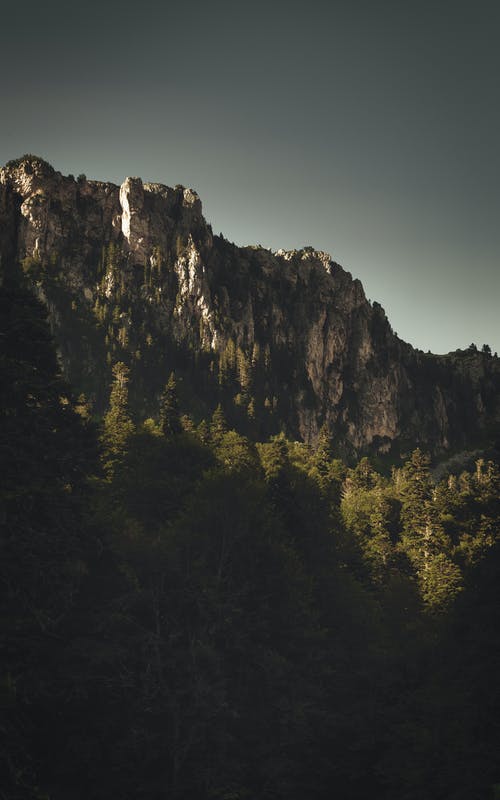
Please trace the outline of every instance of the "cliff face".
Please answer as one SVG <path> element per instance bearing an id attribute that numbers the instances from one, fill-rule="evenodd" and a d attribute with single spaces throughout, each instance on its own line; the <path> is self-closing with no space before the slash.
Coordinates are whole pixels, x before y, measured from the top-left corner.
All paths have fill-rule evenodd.
<path id="1" fill-rule="evenodd" d="M 106 407 L 112 363 L 123 360 L 130 365 L 132 398 L 138 417 L 157 413 L 158 396 L 172 368 L 180 375 L 183 405 L 197 417 L 222 399 L 231 418 L 263 435 L 284 428 L 289 435 L 313 442 L 323 422 L 327 422 L 342 453 L 404 451 L 418 444 L 436 452 L 467 445 L 494 427 L 499 421 L 500 364 L 488 354 L 467 351 L 440 358 L 415 351 L 394 335 L 380 305 L 367 302 L 361 284 L 325 254 L 312 250 L 272 252 L 259 247 L 239 248 L 214 235 L 202 216 L 201 201 L 191 189 L 143 183 L 139 178 L 127 178 L 121 186 L 63 176 L 37 157 L 24 157 L 0 170 L 0 249 L 3 265 L 17 261 L 47 306 L 64 370 L 77 391 L 85 392 L 98 414 Z"/>

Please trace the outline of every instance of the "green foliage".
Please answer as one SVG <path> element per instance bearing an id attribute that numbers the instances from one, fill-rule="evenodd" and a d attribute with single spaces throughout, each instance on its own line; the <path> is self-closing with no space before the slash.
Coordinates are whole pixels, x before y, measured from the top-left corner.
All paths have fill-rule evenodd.
<path id="1" fill-rule="evenodd" d="M 214 452 L 218 461 L 223 467 L 225 471 L 232 473 L 241 471 L 251 473 L 257 472 L 258 462 L 258 457 L 255 445 L 232 429 L 214 437 Z"/>
<path id="2" fill-rule="evenodd" d="M 106 469 L 111 475 L 116 464 L 124 455 L 126 451 L 127 442 L 134 430 L 134 425 L 131 418 L 128 405 L 128 391 L 129 369 L 123 362 L 118 362 L 113 367 L 113 382 L 110 397 L 109 408 L 104 418 L 102 441 Z"/>
<path id="3" fill-rule="evenodd" d="M 2 709 L 2 724 L 0 728 L 0 772 L 3 797 L 46 797 L 39 785 L 37 752 L 33 748 L 33 740 L 44 736 L 37 723 L 37 714 L 41 714 L 53 688 L 51 671 L 78 592 L 87 572 L 87 560 L 95 544 L 93 532 L 84 519 L 84 507 L 89 498 L 86 476 L 95 466 L 97 448 L 95 430 L 74 411 L 69 388 L 61 378 L 44 308 L 31 294 L 19 284 L 5 281 L 0 290 L 0 471 L 2 478 L 0 493 L 0 648 L 2 655 L 0 670 L 0 702 Z"/>
<path id="4" fill-rule="evenodd" d="M 219 375 L 219 382 L 221 386 L 226 387 L 231 386 L 234 377 L 236 366 L 236 349 L 233 339 L 228 339 L 224 350 L 220 352 L 219 357 L 218 373 Z"/>
<path id="5" fill-rule="evenodd" d="M 219 404 L 213 413 L 210 425 L 210 434 L 212 439 L 215 443 L 221 440 L 222 438 L 228 430 L 228 426 L 221 404 Z"/>
<path id="6" fill-rule="evenodd" d="M 341 481 L 344 470 L 342 463 L 334 458 L 333 446 L 329 427 L 325 424 L 320 430 L 315 450 L 310 460 L 309 471 L 310 476 L 317 482 L 323 493 L 329 496 L 331 501 L 338 503 L 340 492 Z"/>
<path id="7" fill-rule="evenodd" d="M 458 594 L 463 588 L 463 580 L 460 568 L 449 559 L 445 552 L 437 552 L 428 557 L 418 573 L 422 587 L 422 599 L 429 608 L 441 610 L 454 602 Z"/>
<path id="8" fill-rule="evenodd" d="M 244 398 L 247 398 L 251 387 L 252 380 L 250 363 L 246 355 L 240 347 L 238 347 L 236 353 L 236 361 L 238 380 Z"/>
<path id="9" fill-rule="evenodd" d="M 184 407 L 186 371 L 178 382 L 172 372 L 163 393 L 159 417 L 135 429 L 129 409 L 129 371 L 123 362 L 115 363 L 108 410 L 100 426 L 105 475 L 100 477 L 88 403 L 84 396 L 75 404 L 57 372 L 57 362 L 40 305 L 27 293 L 5 285 L 0 292 L 2 328 L 2 486 L 1 641 L 6 656 L 0 673 L 2 793 L 6 798 L 129 797 L 213 800 L 287 800 L 376 797 L 396 800 L 485 797 L 499 780 L 498 767 L 499 557 L 500 473 L 495 463 L 479 459 L 474 470 L 433 482 L 428 458 L 418 450 L 390 477 L 381 476 L 366 458 L 350 469 L 335 458 L 328 428 L 322 429 L 315 449 L 278 434 L 256 444 L 231 427 L 233 412 L 254 423 L 266 396 L 256 379 L 265 353 L 228 346 L 219 373 L 213 360 L 214 404 L 221 395 L 230 421 L 219 403 L 210 421 L 201 409 L 195 423 Z M 240 408 L 230 405 L 237 388 L 243 399 Z"/>
<path id="10" fill-rule="evenodd" d="M 172 371 L 170 375 L 160 400 L 160 425 L 164 435 L 167 437 L 177 435 L 182 431 L 175 375 Z"/>
<path id="11" fill-rule="evenodd" d="M 35 166 L 42 166 L 46 173 L 52 174 L 56 171 L 54 169 L 50 164 L 50 163 L 38 156 L 33 154 L 25 154 L 19 158 L 11 160 L 6 163 L 6 168 L 17 168 L 23 165 L 27 174 L 31 174 L 33 171 Z"/>

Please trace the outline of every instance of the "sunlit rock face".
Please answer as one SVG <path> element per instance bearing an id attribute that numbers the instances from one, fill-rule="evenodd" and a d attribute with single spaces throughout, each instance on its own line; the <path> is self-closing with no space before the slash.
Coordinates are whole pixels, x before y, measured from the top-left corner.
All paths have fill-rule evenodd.
<path id="1" fill-rule="evenodd" d="M 362 286 L 326 254 L 312 249 L 272 252 L 259 247 L 240 248 L 213 234 L 203 217 L 200 199 L 193 190 L 126 178 L 121 186 L 62 175 L 41 159 L 29 155 L 0 170 L 0 251 L 4 265 L 15 259 L 47 306 L 63 368 L 77 391 L 85 392 L 98 414 L 106 407 L 112 363 L 121 359 L 131 367 L 132 400 L 139 418 L 156 413 L 159 394 L 172 368 L 184 377 L 184 399 L 195 416 L 210 411 L 222 391 L 225 401 L 233 393 L 238 415 L 250 401 L 269 416 L 270 429 L 313 443 L 322 424 L 327 422 L 340 452 L 353 455 L 364 452 L 401 453 L 418 444 L 439 453 L 465 444 L 491 431 L 499 421 L 499 360 L 487 354 L 467 351 L 440 358 L 414 350 L 394 334 L 380 305 L 367 302 Z"/>

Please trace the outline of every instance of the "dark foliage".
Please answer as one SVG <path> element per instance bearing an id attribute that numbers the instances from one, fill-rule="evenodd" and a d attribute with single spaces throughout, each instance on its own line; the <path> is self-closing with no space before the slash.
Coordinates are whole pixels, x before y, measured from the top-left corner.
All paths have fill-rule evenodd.
<path id="1" fill-rule="evenodd" d="M 1 798 L 160 800 L 310 800 L 343 799 L 425 800 L 492 798 L 500 778 L 498 763 L 500 704 L 499 544 L 500 472 L 493 462 L 478 461 L 474 470 L 433 483 L 427 457 L 418 451 L 389 478 L 381 476 L 365 458 L 352 470 L 333 458 L 332 443 L 325 428 L 315 452 L 280 435 L 255 445 L 258 432 L 247 414 L 252 391 L 258 392 L 260 353 L 228 352 L 221 363 L 219 393 L 198 428 L 183 413 L 182 393 L 172 375 L 164 390 L 159 418 L 136 428 L 128 409 L 127 367 L 115 363 L 109 410 L 99 432 L 103 452 L 99 458 L 96 431 L 86 419 L 85 401 L 75 402 L 61 378 L 42 306 L 18 284 L 7 284 L 0 292 L 2 390 L 1 471 L 2 476 L 1 547 Z M 236 432 L 218 402 L 237 374 L 249 437 Z"/>

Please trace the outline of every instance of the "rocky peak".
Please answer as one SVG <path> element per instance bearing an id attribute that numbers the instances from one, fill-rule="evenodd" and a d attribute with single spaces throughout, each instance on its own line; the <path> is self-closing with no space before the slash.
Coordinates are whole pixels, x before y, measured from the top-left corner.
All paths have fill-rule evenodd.
<path id="1" fill-rule="evenodd" d="M 0 171 L 0 183 L 7 184 L 9 182 L 18 193 L 25 196 L 37 190 L 37 188 L 43 187 L 55 177 L 56 173 L 53 167 L 43 159 L 34 155 L 27 154 L 17 159 L 10 161 Z"/>
<path id="2" fill-rule="evenodd" d="M 499 423 L 500 366 L 497 358 L 479 353 L 472 358 L 441 358 L 417 352 L 395 336 L 380 305 L 368 303 L 361 285 L 326 253 L 310 248 L 272 252 L 261 247 L 238 247 L 213 233 L 204 219 L 200 199 L 192 189 L 126 178 L 121 185 L 62 176 L 42 159 L 26 155 L 0 170 L 0 254 L 3 264 L 18 261 L 40 297 L 46 302 L 64 369 L 77 390 L 85 392 L 99 414 L 106 407 L 112 363 L 123 360 L 131 367 L 131 389 L 138 417 L 156 413 L 159 394 L 172 368 L 182 375 L 185 399 L 194 415 L 221 400 L 235 424 L 249 427 L 249 413 L 263 435 L 285 429 L 289 435 L 312 442 L 325 421 L 343 453 L 401 452 L 415 443 L 437 452 L 463 445 Z"/>
<path id="3" fill-rule="evenodd" d="M 144 263 L 147 256 L 146 248 L 148 239 L 149 227 L 147 215 L 143 214 L 144 202 L 144 188 L 141 178 L 127 177 L 121 186 L 119 195 L 121 208 L 121 230 L 131 250 L 136 252 L 138 257 Z"/>

